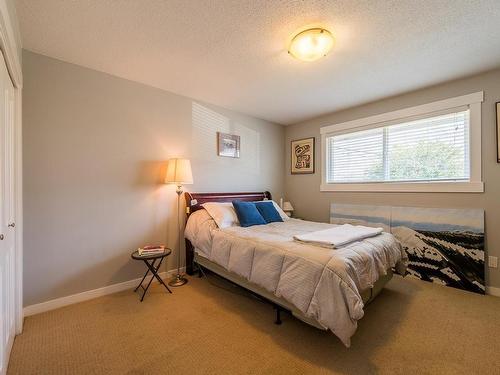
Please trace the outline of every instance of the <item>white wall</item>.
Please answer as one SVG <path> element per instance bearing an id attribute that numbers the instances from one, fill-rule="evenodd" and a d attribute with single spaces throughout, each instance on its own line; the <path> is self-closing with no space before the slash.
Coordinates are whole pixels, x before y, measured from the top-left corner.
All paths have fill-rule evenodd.
<path id="1" fill-rule="evenodd" d="M 284 130 L 282 126 L 236 113 L 167 92 L 25 51 L 23 55 L 24 91 L 24 132 L 23 136 L 25 225 L 24 238 L 24 306 L 128 280 L 142 276 L 144 265 L 130 260 L 130 252 L 142 244 L 159 241 L 175 247 L 176 240 L 175 187 L 161 184 L 166 160 L 172 157 L 191 157 L 195 184 L 187 187 L 190 191 L 257 191 L 270 190 L 277 199 L 283 194 Z M 221 158 L 216 155 L 216 131 L 224 131 L 241 135 L 241 159 Z M 168 269 L 175 268 L 175 257 L 170 257 Z"/>

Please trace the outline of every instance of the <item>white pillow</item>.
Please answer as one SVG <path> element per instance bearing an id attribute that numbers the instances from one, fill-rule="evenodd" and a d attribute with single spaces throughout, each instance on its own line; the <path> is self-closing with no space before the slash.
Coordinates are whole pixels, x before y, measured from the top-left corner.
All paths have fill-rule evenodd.
<path id="1" fill-rule="evenodd" d="M 209 214 L 214 220 L 218 226 L 221 229 L 233 226 L 239 226 L 239 222 L 235 211 L 233 206 L 231 202 L 208 202 L 201 205 Z"/>
<path id="2" fill-rule="evenodd" d="M 286 221 L 290 219 L 290 218 L 279 206 L 275 201 L 272 201 L 274 206 L 278 212 L 283 221 Z"/>

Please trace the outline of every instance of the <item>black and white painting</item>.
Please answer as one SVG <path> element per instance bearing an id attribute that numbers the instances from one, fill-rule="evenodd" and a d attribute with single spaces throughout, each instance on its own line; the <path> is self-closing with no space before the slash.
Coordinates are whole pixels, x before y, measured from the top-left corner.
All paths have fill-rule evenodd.
<path id="1" fill-rule="evenodd" d="M 315 137 L 300 139 L 291 141 L 291 174 L 313 174 L 315 171 L 315 162 L 314 158 L 315 154 Z"/>
<path id="2" fill-rule="evenodd" d="M 218 155 L 226 157 L 239 158 L 240 156 L 240 135 L 235 135 L 224 133 L 218 132 Z"/>
<path id="3" fill-rule="evenodd" d="M 484 242 L 484 211 L 473 209 L 450 209 L 376 206 L 331 204 L 330 222 L 337 224 L 347 223 L 371 226 L 381 226 L 386 231 L 390 231 L 401 243 L 408 255 L 409 261 L 408 273 L 412 276 L 423 280 L 483 294 L 485 293 L 485 278 L 484 263 L 485 259 Z"/>

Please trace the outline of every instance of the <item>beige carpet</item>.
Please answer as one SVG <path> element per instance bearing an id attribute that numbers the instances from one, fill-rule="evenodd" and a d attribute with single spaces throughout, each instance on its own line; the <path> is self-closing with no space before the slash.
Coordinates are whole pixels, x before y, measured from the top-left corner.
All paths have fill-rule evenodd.
<path id="1" fill-rule="evenodd" d="M 171 296 L 156 284 L 141 304 L 133 291 L 123 292 L 26 318 L 24 333 L 16 338 L 7 374 L 285 374 L 326 373 L 351 374 L 499 374 L 500 326 L 500 298 L 481 296 L 408 278 L 395 277 L 377 299 L 367 307 L 350 349 L 346 349 L 335 336 L 310 327 L 285 313 L 282 326 L 273 325 L 273 308 L 222 282 L 212 276 L 209 280 L 234 290 L 230 292 L 210 284 L 206 279 L 191 278 L 186 286 L 175 289 Z"/>

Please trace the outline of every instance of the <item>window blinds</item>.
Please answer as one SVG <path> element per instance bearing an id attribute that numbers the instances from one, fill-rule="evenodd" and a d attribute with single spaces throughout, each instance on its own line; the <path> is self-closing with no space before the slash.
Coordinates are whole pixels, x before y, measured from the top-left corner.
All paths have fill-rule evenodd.
<path id="1" fill-rule="evenodd" d="M 327 136 L 327 183 L 415 182 L 434 181 L 460 181 L 469 180 L 470 174 L 469 149 L 469 109 L 380 127 L 372 129 L 336 135 Z"/>

